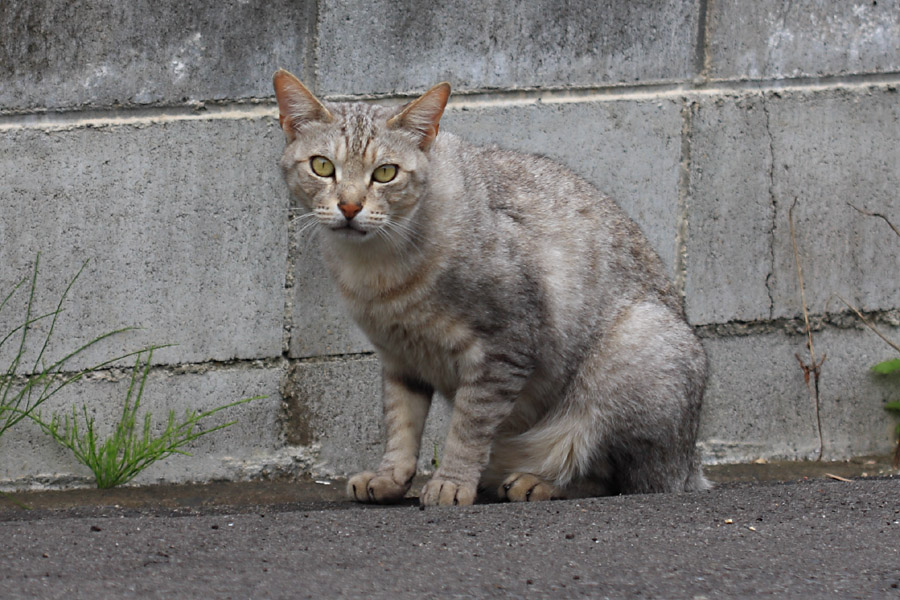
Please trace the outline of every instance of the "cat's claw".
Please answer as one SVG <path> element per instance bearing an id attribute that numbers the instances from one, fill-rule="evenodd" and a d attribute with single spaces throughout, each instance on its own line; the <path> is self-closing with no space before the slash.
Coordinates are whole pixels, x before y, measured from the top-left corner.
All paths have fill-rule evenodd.
<path id="1" fill-rule="evenodd" d="M 436 478 L 432 478 L 423 488 L 419 497 L 421 505 L 425 506 L 470 505 L 474 503 L 476 496 L 476 484 L 457 483 L 446 479 Z"/>
<path id="2" fill-rule="evenodd" d="M 498 487 L 498 495 L 501 500 L 507 500 L 517 502 L 531 502 L 558 499 L 563 497 L 561 493 L 556 487 L 529 473 L 513 473 Z"/>
<path id="3" fill-rule="evenodd" d="M 381 474 L 368 471 L 356 474 L 348 480 L 347 493 L 350 498 L 359 502 L 385 504 L 398 502 L 403 499 L 410 486 L 411 480 L 403 483 L 397 483 L 389 474 Z"/>

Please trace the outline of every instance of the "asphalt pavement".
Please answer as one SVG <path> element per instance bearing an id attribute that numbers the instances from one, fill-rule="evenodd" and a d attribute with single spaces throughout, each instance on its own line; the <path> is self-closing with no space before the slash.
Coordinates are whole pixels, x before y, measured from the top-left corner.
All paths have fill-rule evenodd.
<path id="1" fill-rule="evenodd" d="M 849 480 L 811 479 L 788 483 L 724 483 L 704 493 L 623 496 L 526 504 L 486 504 L 421 510 L 413 501 L 393 507 L 364 506 L 340 500 L 337 489 L 298 501 L 286 501 L 297 484 L 281 484 L 233 506 L 204 502 L 203 486 L 177 501 L 129 506 L 126 493 L 112 505 L 22 509 L 5 504 L 0 517 L 0 598 L 35 598 L 567 598 L 900 598 L 900 478 L 882 477 Z"/>

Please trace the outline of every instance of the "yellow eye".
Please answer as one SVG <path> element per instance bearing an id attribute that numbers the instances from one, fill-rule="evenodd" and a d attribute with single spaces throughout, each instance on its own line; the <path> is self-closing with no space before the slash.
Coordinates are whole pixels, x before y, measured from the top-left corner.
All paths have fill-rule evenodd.
<path id="1" fill-rule="evenodd" d="M 320 156 L 311 157 L 310 164 L 312 169 L 315 174 L 321 177 L 333 177 L 335 170 L 333 163 L 325 157 Z"/>
<path id="2" fill-rule="evenodd" d="M 389 182 L 395 178 L 397 173 L 397 165 L 386 164 L 378 167 L 373 171 L 372 177 L 376 182 L 383 183 Z"/>

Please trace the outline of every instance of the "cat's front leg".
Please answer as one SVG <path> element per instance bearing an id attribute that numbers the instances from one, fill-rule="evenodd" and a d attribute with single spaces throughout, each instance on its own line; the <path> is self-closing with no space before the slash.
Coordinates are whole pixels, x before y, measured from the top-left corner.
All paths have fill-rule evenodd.
<path id="1" fill-rule="evenodd" d="M 384 419 L 386 434 L 386 445 L 384 454 L 378 470 L 359 473 L 349 479 L 347 489 L 350 498 L 362 502 L 387 503 L 397 502 L 403 498 L 410 488 L 416 469 L 421 437 L 434 390 L 426 384 L 397 375 L 386 368 L 383 377 Z"/>
<path id="2" fill-rule="evenodd" d="M 516 384 L 504 386 L 484 385 L 485 377 L 460 387 L 454 398 L 454 408 L 440 466 L 432 478 L 423 488 L 420 494 L 420 503 L 425 506 L 444 505 L 468 505 L 474 503 L 479 479 L 488 461 L 493 438 L 499 426 L 510 413 L 518 388 Z"/>

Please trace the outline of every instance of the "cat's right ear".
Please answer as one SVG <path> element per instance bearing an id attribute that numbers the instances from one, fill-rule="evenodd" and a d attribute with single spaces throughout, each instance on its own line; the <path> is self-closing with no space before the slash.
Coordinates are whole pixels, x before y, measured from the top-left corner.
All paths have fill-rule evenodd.
<path id="1" fill-rule="evenodd" d="M 320 101 L 292 74 L 283 69 L 279 69 L 273 76 L 273 83 L 280 113 L 279 120 L 289 143 L 295 139 L 298 131 L 304 124 L 314 121 L 332 122 L 335 118 Z"/>
<path id="2" fill-rule="evenodd" d="M 424 151 L 428 150 L 438 133 L 440 120 L 447 103 L 450 93 L 450 85 L 445 81 L 433 87 L 420 97 L 402 108 L 398 114 L 390 118 L 387 122 L 388 128 L 404 128 L 414 133 L 419 139 L 419 147 Z"/>

